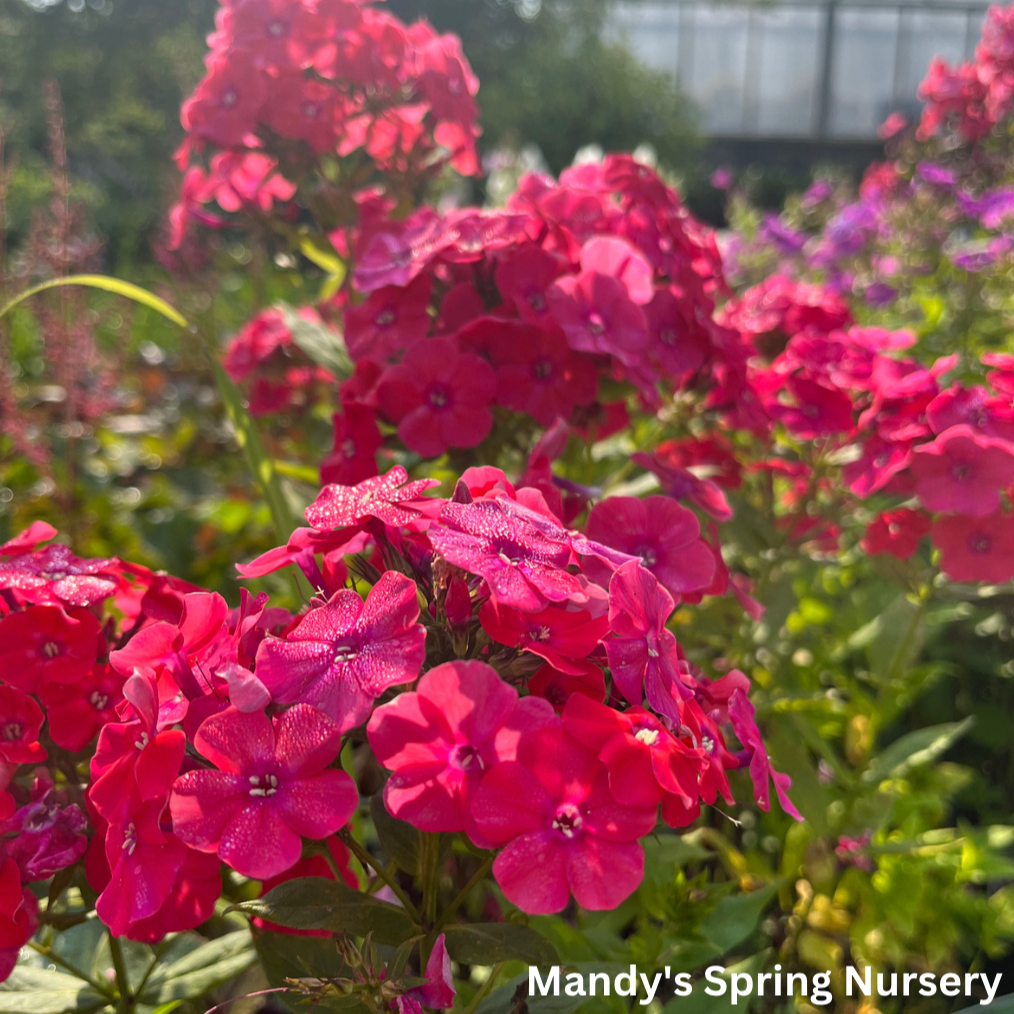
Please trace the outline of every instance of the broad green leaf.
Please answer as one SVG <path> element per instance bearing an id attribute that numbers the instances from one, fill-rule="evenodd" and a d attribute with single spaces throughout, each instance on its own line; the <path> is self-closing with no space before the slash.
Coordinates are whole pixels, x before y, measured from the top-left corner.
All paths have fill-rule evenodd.
<path id="1" fill-rule="evenodd" d="M 71 1011 L 81 1012 L 97 1010 L 107 1005 L 108 1001 L 81 980 L 69 974 L 32 967 L 18 966 L 4 983 L 0 984 L 0 1011 L 4 1014 L 60 1014 Z"/>
<path id="2" fill-rule="evenodd" d="M 501 961 L 519 960 L 531 965 L 554 965 L 560 963 L 556 949 L 550 941 L 530 927 L 514 923 L 499 923 L 450 926 L 445 928 L 447 950 L 451 958 L 463 964 L 491 965 Z"/>
<path id="3" fill-rule="evenodd" d="M 307 320 L 285 304 L 279 304 L 278 308 L 282 314 L 284 322 L 291 332 L 295 343 L 314 363 L 332 373 L 338 381 L 346 379 L 353 373 L 353 366 L 343 339 L 338 332 L 324 323 Z"/>
<path id="4" fill-rule="evenodd" d="M 233 932 L 207 942 L 171 964 L 157 969 L 150 978 L 140 998 L 143 1003 L 162 1006 L 175 1000 L 182 1001 L 199 997 L 239 974 L 255 962 L 256 954 L 250 932 L 244 929 Z"/>
<path id="5" fill-rule="evenodd" d="M 916 767 L 931 763 L 941 755 L 966 733 L 975 720 L 970 716 L 961 722 L 947 723 L 917 730 L 898 739 L 873 759 L 862 777 L 864 782 L 871 784 L 890 777 L 900 778 Z"/>
<path id="6" fill-rule="evenodd" d="M 52 279 L 29 288 L 12 299 L 0 309 L 0 318 L 29 298 L 44 291 L 62 286 L 81 286 L 99 289 L 125 297 L 154 310 L 181 327 L 187 327 L 188 323 L 181 313 L 165 301 L 139 286 L 111 277 L 99 275 L 72 275 L 60 278 Z"/>
<path id="7" fill-rule="evenodd" d="M 300 936 L 255 929 L 254 940 L 261 966 L 271 987 L 284 987 L 286 978 L 318 977 L 322 978 L 339 975 L 341 964 L 333 939 Z M 306 1011 L 305 997 L 297 993 L 287 991 L 273 994 L 272 1004 L 277 1003 L 294 1012 Z"/>
<path id="8" fill-rule="evenodd" d="M 419 871 L 419 832 L 414 826 L 390 816 L 383 802 L 382 793 L 377 792 L 371 800 L 370 810 L 381 848 L 385 854 L 407 873 L 417 875 Z"/>
<path id="9" fill-rule="evenodd" d="M 904 676 L 917 657 L 925 638 L 925 611 L 922 605 L 913 602 L 903 593 L 893 600 L 879 617 L 874 622 L 873 635 L 868 644 L 868 653 L 872 672 L 884 682 L 894 681 Z"/>
<path id="10" fill-rule="evenodd" d="M 218 387 L 226 412 L 235 432 L 236 439 L 245 457 L 249 470 L 262 491 L 271 513 L 276 537 L 281 544 L 285 544 L 297 525 L 297 521 L 282 488 L 272 458 L 267 454 L 257 427 L 238 390 L 221 365 L 214 359 L 212 364 Z"/>
<path id="11" fill-rule="evenodd" d="M 363 936 L 370 932 L 378 943 L 397 945 L 418 932 L 418 928 L 403 909 L 353 889 L 342 883 L 323 878 L 310 877 L 297 879 L 280 885 L 261 898 L 239 904 L 233 909 L 294 929 L 320 929 Z"/>
<path id="12" fill-rule="evenodd" d="M 721 953 L 726 953 L 746 940 L 754 931 L 760 918 L 775 896 L 782 882 L 778 881 L 753 892 L 730 895 L 723 898 L 701 919 L 700 934 Z"/>
<path id="13" fill-rule="evenodd" d="M 528 971 L 516 976 L 492 992 L 479 1004 L 475 1014 L 508 1014 L 515 1009 L 511 1004 L 516 995 L 522 998 L 526 997 L 529 978 Z M 517 1008 L 523 1010 L 527 1008 L 528 1014 L 572 1014 L 588 1003 L 588 996 L 569 997 L 565 995 L 544 997 L 537 994 L 525 999 L 525 1007 Z M 575 972 L 581 975 L 586 983 L 591 973 L 604 973 L 609 976 L 611 989 L 616 974 L 629 971 L 629 964 L 593 962 L 568 964 L 560 969 L 560 994 L 564 993 L 565 976 L 569 972 Z M 543 980 L 548 969 L 542 968 Z"/>

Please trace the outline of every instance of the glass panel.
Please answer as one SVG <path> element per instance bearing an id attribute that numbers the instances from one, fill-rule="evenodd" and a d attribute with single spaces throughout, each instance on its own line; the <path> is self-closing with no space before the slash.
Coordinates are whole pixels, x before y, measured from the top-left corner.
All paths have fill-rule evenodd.
<path id="1" fill-rule="evenodd" d="M 897 10 L 853 9 L 838 9 L 835 20 L 835 27 L 829 131 L 835 137 L 875 138 L 877 128 L 893 110 L 896 49 L 899 17 Z"/>
<path id="2" fill-rule="evenodd" d="M 749 83 L 750 102 L 757 112 L 750 133 L 768 136 L 806 136 L 812 134 L 815 122 L 822 38 L 822 13 L 815 8 L 800 7 L 770 11 L 757 11 L 754 16 L 754 30 L 759 36 L 759 50 L 757 78 Z"/>
<path id="3" fill-rule="evenodd" d="M 681 70 L 681 83 L 702 109 L 704 129 L 710 133 L 741 133 L 743 121 L 743 105 L 747 52 L 749 10 L 744 8 L 726 8 L 695 5 L 686 12 L 692 15 L 693 30 L 690 67 Z"/>
<path id="4" fill-rule="evenodd" d="M 966 13 L 928 12 L 911 10 L 902 14 L 897 81 L 897 97 L 899 104 L 915 102 L 919 85 L 925 76 L 931 59 L 938 56 L 953 64 L 963 61 L 966 41 L 967 17 Z"/>
<path id="5" fill-rule="evenodd" d="M 680 10 L 680 6 L 664 2 L 646 2 L 642 3 L 617 3 L 612 5 L 610 12 L 611 34 L 624 40 L 629 49 L 646 65 L 675 75 L 677 70 Z"/>

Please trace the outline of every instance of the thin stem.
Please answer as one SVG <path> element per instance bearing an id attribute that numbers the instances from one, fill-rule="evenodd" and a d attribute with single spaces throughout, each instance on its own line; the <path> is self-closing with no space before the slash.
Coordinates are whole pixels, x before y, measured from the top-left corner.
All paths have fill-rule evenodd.
<path id="1" fill-rule="evenodd" d="M 474 1014 L 482 1000 L 487 996 L 492 989 L 503 967 L 503 962 L 498 962 L 493 968 L 490 975 L 477 992 L 463 1014 Z"/>
<path id="2" fill-rule="evenodd" d="M 495 857 L 490 856 L 483 863 L 464 886 L 458 894 L 445 909 L 434 927 L 434 931 L 439 931 L 453 916 L 461 905 L 465 902 L 473 889 L 489 875 Z"/>
<path id="3" fill-rule="evenodd" d="M 87 974 L 57 954 L 49 947 L 30 940 L 27 945 L 54 963 L 60 966 L 76 977 L 80 979 L 101 995 L 113 1002 L 116 998 L 115 993 L 108 986 L 104 986 Z"/>
<path id="4" fill-rule="evenodd" d="M 120 940 L 110 932 L 109 934 L 110 950 L 118 986 L 119 1000 L 117 1007 L 119 1014 L 131 1014 L 134 1009 L 134 998 L 130 988 L 122 947 Z"/>
<path id="5" fill-rule="evenodd" d="M 342 841 L 356 857 L 366 870 L 373 869 L 377 875 L 392 891 L 415 922 L 421 922 L 420 914 L 418 910 L 395 880 L 387 872 L 351 834 L 347 828 L 339 832 L 339 836 Z"/>

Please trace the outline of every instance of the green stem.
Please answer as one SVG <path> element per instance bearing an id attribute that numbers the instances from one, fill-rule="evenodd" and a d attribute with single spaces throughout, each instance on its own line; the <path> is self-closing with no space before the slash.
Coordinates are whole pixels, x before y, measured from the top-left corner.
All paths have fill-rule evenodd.
<path id="1" fill-rule="evenodd" d="M 49 947 L 41 945 L 34 941 L 29 941 L 27 945 L 55 964 L 61 967 L 90 986 L 94 990 L 111 1001 L 115 1001 L 116 995 L 108 986 L 104 986 L 84 972 L 57 954 Z"/>
<path id="2" fill-rule="evenodd" d="M 477 992 L 463 1014 L 474 1014 L 482 1000 L 487 996 L 492 989 L 503 967 L 503 962 L 498 962 L 493 968 L 490 975 Z"/>
<path id="3" fill-rule="evenodd" d="M 438 932 L 453 916 L 461 905 L 465 902 L 473 889 L 489 875 L 495 857 L 490 856 L 481 865 L 457 895 L 444 910 L 434 927 L 434 931 Z"/>
<path id="4" fill-rule="evenodd" d="M 395 880 L 370 854 L 351 834 L 347 828 L 338 833 L 342 841 L 356 857 L 366 870 L 373 869 L 377 875 L 393 892 L 413 920 L 418 923 L 422 921 L 419 911 Z"/>
<path id="5" fill-rule="evenodd" d="M 135 1004 L 135 999 L 130 989 L 122 947 L 120 940 L 110 932 L 109 939 L 111 956 L 116 976 L 119 998 L 117 1006 L 118 1014 L 132 1014 Z"/>

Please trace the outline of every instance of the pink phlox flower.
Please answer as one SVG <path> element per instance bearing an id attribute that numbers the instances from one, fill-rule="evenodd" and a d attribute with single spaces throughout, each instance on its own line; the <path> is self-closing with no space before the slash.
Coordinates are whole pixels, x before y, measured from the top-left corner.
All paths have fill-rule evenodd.
<path id="1" fill-rule="evenodd" d="M 790 405 L 777 400 L 767 406 L 773 417 L 780 420 L 795 437 L 805 440 L 812 440 L 850 431 L 853 427 L 853 403 L 846 393 L 809 378 L 795 374 L 785 378 L 782 390 L 793 400 Z"/>
<path id="2" fill-rule="evenodd" d="M 987 389 L 977 385 L 969 388 L 956 385 L 941 392 L 929 404 L 926 409 L 927 420 L 934 433 L 939 435 L 956 425 L 966 424 L 985 437 L 1004 440 L 1009 442 L 1014 441 L 1014 411 L 1008 398 L 991 395 Z"/>
<path id="3" fill-rule="evenodd" d="M 49 734 L 58 746 L 71 752 L 80 751 L 92 741 L 104 725 L 118 720 L 116 709 L 123 699 L 124 677 L 107 665 L 99 664 L 94 666 L 90 673 L 70 686 L 57 683 L 47 683 L 39 690 L 39 700 L 45 707 Z"/>
<path id="4" fill-rule="evenodd" d="M 423 275 L 406 287 L 389 286 L 373 291 L 361 305 L 348 307 L 345 318 L 345 338 L 350 354 L 355 360 L 368 359 L 381 363 L 393 359 L 427 335 L 433 321 L 428 312 L 432 290 L 432 278 Z"/>
<path id="5" fill-rule="evenodd" d="M 679 719 L 678 701 L 687 699 L 691 693 L 680 678 L 678 649 L 675 637 L 665 626 L 675 607 L 672 597 L 650 572 L 636 560 L 618 567 L 609 584 L 609 624 L 613 636 L 605 641 L 606 653 L 614 685 L 629 703 L 640 706 L 646 695 L 653 710 L 675 721 Z"/>
<path id="6" fill-rule="evenodd" d="M 262 641 L 257 654 L 255 673 L 278 703 L 306 702 L 323 711 L 345 731 L 363 722 L 369 715 L 374 699 L 393 685 L 411 682 L 417 677 L 425 657 L 426 629 L 418 623 L 419 609 L 416 584 L 403 575 L 391 571 L 385 572 L 364 601 L 352 590 L 339 590 L 325 603 L 311 608 L 284 638 L 269 637 Z"/>
<path id="7" fill-rule="evenodd" d="M 536 612 L 527 612 L 497 604 L 489 599 L 479 610 L 479 620 L 486 633 L 500 644 L 539 656 L 561 671 L 577 675 L 584 671 L 583 660 L 592 653 L 609 629 L 608 617 L 604 614 L 594 615 L 586 609 L 567 609 L 552 605 Z"/>
<path id="8" fill-rule="evenodd" d="M 671 454 L 666 444 L 658 445 L 653 454 L 637 452 L 631 456 L 631 460 L 655 474 L 659 479 L 663 492 L 674 499 L 687 501 L 720 522 L 729 520 L 733 513 L 725 494 L 716 480 L 709 477 L 702 477 L 681 462 L 678 457 Z M 706 471 L 712 471 L 707 465 L 693 467 Z"/>
<path id="9" fill-rule="evenodd" d="M 450 447 L 475 447 L 489 435 L 493 422 L 490 408 L 496 392 L 497 380 L 489 363 L 473 353 L 460 351 L 449 338 L 435 337 L 418 342 L 409 349 L 401 363 L 385 370 L 377 389 L 377 401 L 382 413 L 398 426 L 398 435 L 405 445 L 423 457 L 439 456 Z"/>
<path id="10" fill-rule="evenodd" d="M 657 807 L 626 806 L 616 801 L 609 790 L 607 770 L 591 751 L 571 737 L 559 719 L 522 737 L 518 745 L 517 761 L 500 763 L 486 773 L 473 802 L 473 815 L 484 838 L 505 846 L 494 861 L 493 873 L 507 899 L 532 915 L 560 912 L 573 895 L 579 905 L 588 910 L 612 910 L 634 891 L 643 877 L 644 857 L 637 839 L 651 832 L 657 819 Z"/>
<path id="11" fill-rule="evenodd" d="M 448 503 L 442 508 L 438 522 L 428 532 L 435 551 L 450 563 L 485 579 L 495 600 L 500 604 L 525 611 L 537 611 L 551 602 L 562 602 L 581 591 L 580 581 L 566 569 L 572 561 L 572 548 L 553 529 L 565 537 L 565 532 L 547 519 L 505 497 L 494 500 L 482 500 L 467 504 Z"/>
<path id="12" fill-rule="evenodd" d="M 735 732 L 746 750 L 750 752 L 749 767 L 757 805 L 766 812 L 770 809 L 769 784 L 773 781 L 777 797 L 783 810 L 798 821 L 804 820 L 786 794 L 791 785 L 789 776 L 775 771 L 772 766 L 755 720 L 755 709 L 744 691 L 739 689 L 729 698 L 728 713 Z"/>
<path id="13" fill-rule="evenodd" d="M 1014 447 L 1008 441 L 983 436 L 965 423 L 947 429 L 932 442 L 915 448 L 910 465 L 915 482 L 915 491 L 926 508 L 932 512 L 959 513 L 973 517 L 987 517 L 1000 507 L 1000 494 L 1014 479 Z"/>
<path id="14" fill-rule="evenodd" d="M 400 465 L 394 467 L 384 475 L 370 478 L 350 487 L 335 484 L 325 487 L 306 511 L 306 519 L 314 529 L 329 531 L 354 527 L 374 517 L 387 526 L 395 528 L 418 525 L 424 521 L 424 505 L 419 502 L 424 491 L 440 484 L 438 480 L 428 479 L 409 481 L 406 470 Z"/>
<path id="15" fill-rule="evenodd" d="M 376 456 L 382 445 L 383 441 L 373 408 L 350 400 L 343 404 L 343 411 L 333 415 L 333 437 L 332 450 L 322 459 L 320 467 L 320 478 L 323 485 L 335 484 L 351 486 L 377 475 Z"/>
<path id="16" fill-rule="evenodd" d="M 626 240 L 615 236 L 594 236 L 583 245 L 580 255 L 580 268 L 582 273 L 592 273 L 614 278 L 623 284 L 629 297 L 635 304 L 643 306 L 651 302 L 654 295 L 652 268 L 637 249 Z"/>
<path id="17" fill-rule="evenodd" d="M 576 693 L 568 701 L 562 716 L 564 726 L 568 733 L 595 753 L 607 768 L 609 786 L 615 800 L 629 806 L 655 807 L 669 794 L 677 795 L 688 807 L 699 799 L 698 778 L 702 764 L 699 755 L 675 737 L 658 718 L 645 709 L 635 706 L 621 712 Z"/>
<path id="18" fill-rule="evenodd" d="M 72 606 L 87 608 L 96 605 L 115 594 L 119 583 L 111 572 L 118 562 L 114 559 L 81 559 L 74 555 L 68 547 L 55 543 L 31 552 L 21 552 L 0 563 L 0 588 L 12 590 L 20 600 L 27 603 Z"/>
<path id="19" fill-rule="evenodd" d="M 939 517 L 932 528 L 932 542 L 941 551 L 941 568 L 945 575 L 953 581 L 1002 584 L 1014 578 L 1014 519 L 1009 515 L 1000 510 L 987 517 L 973 517 L 957 514 Z"/>
<path id="20" fill-rule="evenodd" d="M 408 991 L 404 996 L 396 998 L 395 1006 L 399 1014 L 415 1014 L 415 1010 L 404 1002 L 420 1005 L 417 1009 L 421 1012 L 422 1007 L 439 1010 L 449 1009 L 453 1006 L 456 994 L 454 986 L 450 958 L 446 949 L 445 934 L 440 933 L 435 941 L 423 973 L 424 984 Z"/>
<path id="21" fill-rule="evenodd" d="M 482 842 L 471 817 L 471 801 L 484 773 L 499 763 L 515 759 L 518 740 L 522 733 L 553 720 L 553 708 L 544 700 L 533 697 L 522 698 L 489 666 L 479 661 L 453 661 L 436 666 L 421 678 L 416 691 L 399 694 L 392 702 L 376 709 L 367 728 L 370 744 L 379 762 L 393 772 L 384 789 L 385 804 L 392 815 L 428 832 L 454 832 L 466 830 L 472 838 Z"/>
<path id="22" fill-rule="evenodd" d="M 497 288 L 506 304 L 514 308 L 523 321 L 544 328 L 550 319 L 550 314 L 546 291 L 560 273 L 563 265 L 559 259 L 551 253 L 533 244 L 525 244 L 516 250 L 507 252 L 497 267 L 495 277 Z"/>
<path id="23" fill-rule="evenodd" d="M 59 531 L 44 521 L 34 521 L 16 536 L 0 546 L 0 556 L 14 556 L 33 551 L 37 548 L 39 544 L 55 538 Z"/>
<path id="24" fill-rule="evenodd" d="M 274 725 L 264 712 L 245 714 L 231 708 L 205 720 L 195 736 L 195 748 L 219 769 L 192 770 L 176 779 L 168 802 L 176 835 L 199 851 L 212 852 L 243 875 L 259 878 L 274 876 L 294 865 L 302 854 L 302 837 L 320 840 L 332 835 L 350 819 L 360 800 L 354 783 L 346 772 L 329 768 L 341 749 L 341 729 L 324 714 L 307 704 L 298 704 L 281 714 Z"/>
<path id="25" fill-rule="evenodd" d="M 620 496 L 606 498 L 594 506 L 589 516 L 586 528 L 588 538 L 622 551 L 639 560 L 674 597 L 708 587 L 715 573 L 715 562 L 712 552 L 700 537 L 700 525 L 695 515 L 669 498 L 655 495 L 642 499 Z M 607 569 L 597 561 L 589 559 L 584 566 L 588 576 L 607 586 L 609 579 Z"/>
<path id="26" fill-rule="evenodd" d="M 568 275 L 556 280 L 547 291 L 547 297 L 553 318 L 566 335 L 570 347 L 576 351 L 600 355 L 613 355 L 623 363 L 636 364 L 638 354 L 647 347 L 649 340 L 648 326 L 644 311 L 631 298 L 622 282 L 610 276 L 584 271 L 581 275 Z"/>

